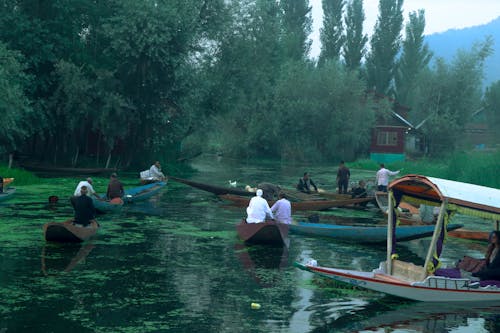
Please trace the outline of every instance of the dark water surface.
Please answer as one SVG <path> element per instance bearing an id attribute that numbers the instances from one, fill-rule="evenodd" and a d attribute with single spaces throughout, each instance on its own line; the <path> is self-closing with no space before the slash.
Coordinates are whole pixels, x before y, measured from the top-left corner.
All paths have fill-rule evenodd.
<path id="1" fill-rule="evenodd" d="M 49 244 L 43 240 L 41 226 L 48 221 L 63 221 L 73 213 L 66 199 L 71 194 L 80 178 L 54 178 L 42 185 L 18 187 L 16 198 L 0 205 L 0 332 L 389 332 L 499 332 L 500 307 L 482 305 L 431 304 L 411 302 L 368 291 L 346 288 L 293 267 L 293 262 L 314 258 L 322 265 L 371 271 L 385 256 L 385 247 L 337 242 L 326 239 L 292 235 L 289 250 L 258 246 L 248 247 L 237 239 L 235 225 L 244 215 L 244 209 L 231 208 L 211 194 L 171 181 L 162 193 L 148 202 L 130 206 L 119 214 L 98 216 L 102 227 L 96 238 L 81 245 L 65 245 Z M 236 179 L 242 186 L 267 181 L 288 186 L 294 185 L 306 168 L 269 163 L 260 165 L 206 158 L 193 162 L 192 166 L 199 171 L 188 177 L 194 180 L 221 185 Z M 450 238 L 442 257 L 444 262 L 450 264 L 465 254 L 480 256 L 485 249 L 484 244 Z M 336 209 L 325 213 L 375 224 L 383 217 L 376 209 L 367 211 Z M 320 187 L 332 191 L 336 166 L 306 167 Z M 401 243 L 402 258 L 424 258 L 427 239 Z M 47 209 L 45 203 L 49 195 L 57 195 L 62 199 L 55 209 Z M 352 170 L 353 180 L 373 178 L 374 172 Z M 96 178 L 95 190 L 103 192 L 107 183 L 106 178 Z M 124 179 L 127 186 L 138 185 L 134 174 Z M 251 303 L 260 303 L 261 309 L 252 309 Z"/>

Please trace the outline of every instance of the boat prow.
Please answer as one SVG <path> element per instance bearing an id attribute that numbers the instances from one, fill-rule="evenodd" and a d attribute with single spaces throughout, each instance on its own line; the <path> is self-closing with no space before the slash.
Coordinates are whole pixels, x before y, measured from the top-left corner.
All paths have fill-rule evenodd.
<path id="1" fill-rule="evenodd" d="M 236 227 L 239 236 L 244 242 L 252 244 L 264 244 L 280 246 L 288 246 L 289 244 L 288 233 L 289 225 L 269 220 L 262 223 L 247 223 L 244 218 Z"/>

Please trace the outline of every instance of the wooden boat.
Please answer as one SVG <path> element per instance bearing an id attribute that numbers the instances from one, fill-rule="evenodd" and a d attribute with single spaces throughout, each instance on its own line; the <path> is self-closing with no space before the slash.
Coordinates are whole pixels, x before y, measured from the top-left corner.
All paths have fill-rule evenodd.
<path id="1" fill-rule="evenodd" d="M 238 235 L 244 242 L 252 244 L 266 244 L 280 246 L 288 246 L 289 242 L 288 235 L 289 225 L 272 221 L 267 221 L 264 223 L 247 223 L 244 218 L 236 227 Z"/>
<path id="2" fill-rule="evenodd" d="M 3 185 L 4 189 L 8 188 L 11 183 L 16 179 L 14 178 L 3 178 Z"/>
<path id="3" fill-rule="evenodd" d="M 149 184 L 140 186 L 128 189 L 125 190 L 125 194 L 123 198 L 125 203 L 130 203 L 135 202 L 144 201 L 150 198 L 155 195 L 162 189 L 166 186 L 167 182 L 156 182 Z"/>
<path id="4" fill-rule="evenodd" d="M 353 225 L 342 225 L 318 223 L 298 222 L 299 223 L 290 225 L 290 231 L 294 233 L 316 236 L 328 237 L 345 241 L 354 241 L 360 243 L 382 243 L 387 241 L 387 226 L 363 224 Z M 434 225 L 407 225 L 396 228 L 396 239 L 399 241 L 405 241 L 432 236 L 434 229 Z M 463 225 L 455 224 L 450 224 L 447 228 L 448 231 L 460 228 Z"/>
<path id="5" fill-rule="evenodd" d="M 4 187 L 4 191 L 1 193 L 0 194 L 0 202 L 5 201 L 11 198 L 15 194 L 16 190 L 16 188 L 9 188 L 5 189 Z"/>
<path id="6" fill-rule="evenodd" d="M 448 233 L 448 236 L 458 238 L 483 241 L 488 241 L 490 233 L 491 232 L 470 230 L 462 228 L 459 228 Z"/>
<path id="7" fill-rule="evenodd" d="M 291 202 L 292 211 L 324 210 L 331 208 L 338 207 L 343 207 L 353 205 L 359 203 L 365 202 L 371 200 L 371 198 L 354 198 L 356 199 L 336 200 L 321 200 L 307 201 Z M 220 195 L 219 197 L 224 200 L 231 201 L 235 205 L 239 207 L 247 207 L 251 198 L 228 194 L 224 195 Z M 267 202 L 272 206 L 276 202 L 272 200 Z"/>
<path id="8" fill-rule="evenodd" d="M 442 232 L 444 227 L 444 221 L 449 219 L 451 211 L 461 214 L 478 217 L 489 220 L 500 221 L 500 190 L 476 185 L 436 178 L 416 175 L 408 175 L 393 181 L 389 185 L 389 191 L 395 196 L 389 195 L 388 207 L 391 207 L 388 216 L 387 253 L 386 260 L 380 263 L 379 267 L 370 272 L 318 266 L 317 261 L 311 259 L 305 264 L 296 263 L 297 267 L 319 275 L 350 284 L 400 297 L 419 301 L 434 302 L 500 302 L 500 281 L 474 281 L 467 277 L 462 277 L 458 271 L 458 277 L 444 274 L 445 270 L 439 268 L 439 257 L 443 247 L 449 243 L 443 243 L 446 233 Z M 432 204 L 440 206 L 440 212 L 423 266 L 398 259 L 397 249 L 394 238 L 396 209 L 399 203 L 397 199 L 393 204 L 393 198 L 410 201 L 417 204 Z"/>
<path id="9" fill-rule="evenodd" d="M 175 181 L 197 188 L 217 195 L 231 194 L 250 197 L 255 195 L 255 193 L 240 189 L 228 187 L 224 187 L 220 186 L 197 182 L 185 179 L 169 176 L 168 178 Z"/>
<path id="10" fill-rule="evenodd" d="M 46 223 L 43 227 L 44 237 L 46 241 L 67 243 L 82 242 L 90 238 L 96 234 L 99 227 L 92 227 L 94 226 L 84 227 L 78 226 L 73 224 L 73 218 L 61 223 L 57 222 L 52 222 Z"/>
<path id="11" fill-rule="evenodd" d="M 401 202 L 399 206 L 399 215 L 403 217 L 409 218 L 414 215 L 419 215 L 419 209 L 413 205 L 405 202 Z M 386 192 L 377 191 L 376 193 L 375 191 L 375 201 L 380 209 L 384 214 L 387 214 L 388 208 L 388 193 Z"/>
<path id="12" fill-rule="evenodd" d="M 110 212 L 116 212 L 121 211 L 124 205 L 124 201 L 123 200 L 117 201 L 110 201 L 105 199 L 103 200 L 98 200 L 97 198 L 93 197 L 92 198 L 93 202 L 96 210 L 101 213 Z"/>
<path id="13" fill-rule="evenodd" d="M 70 174 L 87 175 L 92 175 L 108 173 L 116 172 L 118 170 L 115 168 L 86 168 L 64 167 L 59 167 L 46 165 L 32 164 L 28 164 L 22 163 L 21 167 L 29 171 L 35 172 L 46 173 Z"/>

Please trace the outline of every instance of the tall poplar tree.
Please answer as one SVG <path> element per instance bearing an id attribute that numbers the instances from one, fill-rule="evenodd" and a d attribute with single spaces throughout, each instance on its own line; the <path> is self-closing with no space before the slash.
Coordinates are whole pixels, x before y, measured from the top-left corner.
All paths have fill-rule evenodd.
<path id="1" fill-rule="evenodd" d="M 403 22 L 403 13 L 402 8 L 403 4 L 403 0 L 379 0 L 379 15 L 375 27 L 375 31 L 371 38 L 371 49 L 367 59 L 366 68 L 367 66 L 368 84 L 369 88 L 375 89 L 378 93 L 388 94 L 393 87 L 393 83 L 396 67 L 396 56 L 400 50 L 401 38 L 401 33 Z"/>
<path id="2" fill-rule="evenodd" d="M 368 38 L 363 32 L 363 25 L 365 18 L 362 0 L 352 0 L 348 3 L 345 21 L 345 41 L 342 52 L 346 67 L 351 70 L 359 69 L 361 65 L 361 61 L 365 54 L 366 50 L 366 45 Z"/>
<path id="3" fill-rule="evenodd" d="M 312 30 L 311 7 L 308 0 L 283 0 L 279 2 L 283 13 L 283 40 L 282 40 L 285 52 L 286 58 L 290 60 L 304 60 L 307 56 L 310 50 L 311 42 L 308 38 Z"/>
<path id="4" fill-rule="evenodd" d="M 322 0 L 323 16 L 323 26 L 320 31 L 321 49 L 319 62 L 323 63 L 327 60 L 338 60 L 340 56 L 340 52 L 345 40 L 345 36 L 343 33 L 343 12 L 345 4 L 345 0 Z"/>
<path id="5" fill-rule="evenodd" d="M 395 78 L 396 88 L 396 99 L 403 104 L 409 105 L 411 101 L 411 95 L 416 85 L 416 77 L 423 69 L 427 67 L 432 57 L 432 54 L 428 46 L 424 41 L 425 18 L 424 9 L 417 12 L 411 12 L 409 15 L 409 20 L 406 25 L 405 30 L 405 37 L 402 44 L 402 54 L 399 60 Z"/>

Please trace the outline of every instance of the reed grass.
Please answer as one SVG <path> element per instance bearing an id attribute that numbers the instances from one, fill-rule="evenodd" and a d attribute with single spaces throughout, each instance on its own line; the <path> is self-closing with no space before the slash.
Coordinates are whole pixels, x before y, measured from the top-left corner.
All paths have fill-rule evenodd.
<path id="1" fill-rule="evenodd" d="M 7 165 L 0 165 L 0 175 L 4 178 L 15 178 L 14 183 L 13 181 L 12 186 L 21 185 L 26 185 L 37 184 L 42 182 L 41 178 L 38 177 L 32 173 L 28 171 L 21 169 L 13 168 L 9 169 Z"/>
<path id="2" fill-rule="evenodd" d="M 456 152 L 438 159 L 434 158 L 427 158 L 389 163 L 385 166 L 391 170 L 402 170 L 400 174 L 417 174 L 475 184 L 495 188 L 500 188 L 500 152 L 478 152 L 471 151 L 467 152 Z M 363 159 L 350 163 L 350 168 L 354 168 L 377 171 L 379 167 L 378 163 L 371 160 Z"/>

